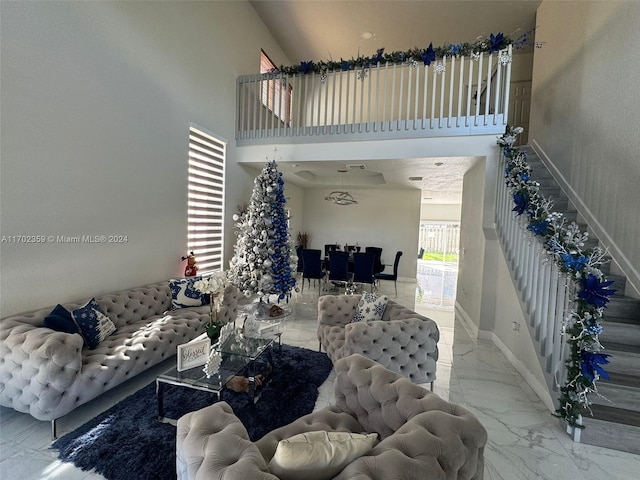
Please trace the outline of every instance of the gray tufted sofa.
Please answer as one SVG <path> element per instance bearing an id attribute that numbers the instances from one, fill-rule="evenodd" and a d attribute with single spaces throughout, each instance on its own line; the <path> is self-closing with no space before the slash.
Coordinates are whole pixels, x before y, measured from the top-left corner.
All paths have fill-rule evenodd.
<path id="1" fill-rule="evenodd" d="M 370 322 L 352 322 L 360 299 L 362 295 L 324 295 L 318 299 L 318 322 L 317 335 L 320 345 L 334 363 L 339 359 L 354 353 L 359 353 L 380 363 L 387 368 L 408 378 L 415 383 L 433 383 L 436 377 L 436 364 L 438 357 L 437 343 L 440 335 L 437 324 L 433 321 L 392 300 L 388 302 L 381 320 Z"/>
<path id="2" fill-rule="evenodd" d="M 55 438 L 55 420 L 108 390 L 176 353 L 177 345 L 187 342 L 203 332 L 202 323 L 208 316 L 209 306 L 171 310 L 171 294 L 168 281 L 96 297 L 97 302 L 118 328 L 94 349 L 83 348 L 83 338 L 78 334 L 62 333 L 43 327 L 43 321 L 53 307 L 46 308 L 5 318 L 0 321 L 0 405 L 30 414 L 38 420 L 52 420 L 52 433 Z M 235 321 L 240 293 L 236 287 L 230 285 L 225 292 L 225 300 L 218 318 L 228 321 Z M 84 304 L 86 299 L 81 302 L 63 304 L 70 311 Z"/>
<path id="3" fill-rule="evenodd" d="M 246 430 L 227 403 L 221 402 L 181 417 L 177 425 L 177 471 L 179 480 L 223 478 L 227 480 L 278 480 L 276 476 L 268 472 L 268 464 L 274 455 L 279 441 L 301 433 L 315 431 L 343 431 L 355 433 L 377 433 L 379 441 L 367 455 L 358 458 L 344 468 L 334 479 L 412 480 L 417 479 L 482 480 L 484 473 L 484 450 L 487 440 L 487 432 L 474 415 L 462 407 L 445 401 L 435 394 L 411 382 L 407 379 L 358 354 L 354 354 L 336 362 L 335 404 L 314 412 L 269 433 L 255 443 L 250 441 Z"/>

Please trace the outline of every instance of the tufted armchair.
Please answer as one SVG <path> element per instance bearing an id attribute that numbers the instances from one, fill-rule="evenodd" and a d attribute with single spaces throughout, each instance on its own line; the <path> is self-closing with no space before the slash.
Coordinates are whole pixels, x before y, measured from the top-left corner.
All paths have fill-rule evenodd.
<path id="1" fill-rule="evenodd" d="M 412 480 L 417 479 L 482 480 L 484 473 L 483 451 L 487 441 L 487 433 L 475 416 L 462 407 L 445 401 L 436 395 L 357 353 L 335 362 L 335 404 L 314 412 L 269 433 L 255 443 L 250 441 L 246 430 L 229 405 L 222 401 L 180 418 L 177 425 L 177 471 L 179 480 L 223 478 L 227 480 L 278 480 L 277 476 L 269 472 L 268 466 L 275 453 L 279 441 L 301 433 L 324 430 L 358 433 L 378 433 L 378 441 L 369 452 L 348 464 L 334 479 Z"/>
<path id="2" fill-rule="evenodd" d="M 177 345 L 187 342 L 202 333 L 201 325 L 208 316 L 209 306 L 171 310 L 171 294 L 167 281 L 102 296 L 95 299 L 118 328 L 94 349 L 84 348 L 81 335 L 59 332 L 43 327 L 43 321 L 53 307 L 5 318 L 0 321 L 0 404 L 31 415 L 38 420 L 52 420 L 52 433 L 55 438 L 55 420 L 106 391 L 167 358 L 176 354 Z M 219 317 L 226 321 L 235 321 L 240 293 L 236 287 L 230 285 L 225 292 L 225 298 Z M 70 311 L 82 305 L 85 301 L 63 304 Z"/>
<path id="3" fill-rule="evenodd" d="M 318 323 L 317 336 L 319 340 L 320 349 L 324 348 L 327 354 L 333 362 L 354 353 L 358 353 L 378 362 L 387 368 L 408 378 L 415 383 L 432 383 L 436 377 L 436 364 L 438 357 L 439 330 L 435 322 L 389 299 L 381 320 L 369 322 L 352 322 L 361 296 L 357 295 L 325 295 L 318 299 Z"/>

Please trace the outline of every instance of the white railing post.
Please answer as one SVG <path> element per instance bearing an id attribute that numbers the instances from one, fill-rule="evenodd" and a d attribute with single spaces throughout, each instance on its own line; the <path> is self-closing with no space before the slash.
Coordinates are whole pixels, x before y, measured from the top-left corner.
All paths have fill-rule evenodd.
<path id="1" fill-rule="evenodd" d="M 508 116 L 510 96 L 511 67 L 513 63 L 509 62 L 506 66 L 506 76 L 504 84 L 504 97 L 502 113 L 503 113 L 503 126 L 506 126 L 508 122 Z M 508 45 L 508 54 L 511 59 L 512 57 L 512 45 Z"/>

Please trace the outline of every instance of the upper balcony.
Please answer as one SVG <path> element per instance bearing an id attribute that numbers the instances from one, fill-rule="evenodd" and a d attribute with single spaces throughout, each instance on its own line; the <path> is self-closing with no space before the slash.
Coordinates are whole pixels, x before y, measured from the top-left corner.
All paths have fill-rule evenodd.
<path id="1" fill-rule="evenodd" d="M 281 143 L 305 143 L 473 135 L 501 134 L 506 129 L 509 101 L 512 49 L 510 45 L 501 51 L 476 53 L 466 56 L 446 56 L 427 65 L 414 60 L 400 63 L 379 63 L 354 69 L 288 74 L 282 72 L 243 76 L 237 79 L 237 96 L 236 141 L 239 146 Z"/>

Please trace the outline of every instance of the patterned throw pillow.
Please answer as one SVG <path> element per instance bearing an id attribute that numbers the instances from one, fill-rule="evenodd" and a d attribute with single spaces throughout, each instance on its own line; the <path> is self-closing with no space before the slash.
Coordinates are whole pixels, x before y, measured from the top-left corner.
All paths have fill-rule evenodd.
<path id="1" fill-rule="evenodd" d="M 80 333 L 89 349 L 94 349 L 106 338 L 116 330 L 116 326 L 104 312 L 93 297 L 83 306 L 76 309 L 72 312 L 73 319 L 78 327 Z"/>
<path id="2" fill-rule="evenodd" d="M 353 320 L 353 322 L 366 321 L 372 321 L 381 320 L 387 304 L 388 298 L 386 295 L 377 296 L 377 294 L 364 292 L 357 307 Z"/>
<path id="3" fill-rule="evenodd" d="M 169 285 L 172 297 L 171 305 L 173 310 L 181 308 L 200 306 L 209 304 L 209 295 L 203 294 L 196 290 L 194 287 L 196 281 L 201 280 L 201 275 L 192 277 L 180 279 L 172 279 L 169 281 Z"/>
<path id="4" fill-rule="evenodd" d="M 59 303 L 45 318 L 43 322 L 44 327 L 60 332 L 73 334 L 74 333 L 80 333 L 78 327 L 74 321 L 70 312 Z"/>

